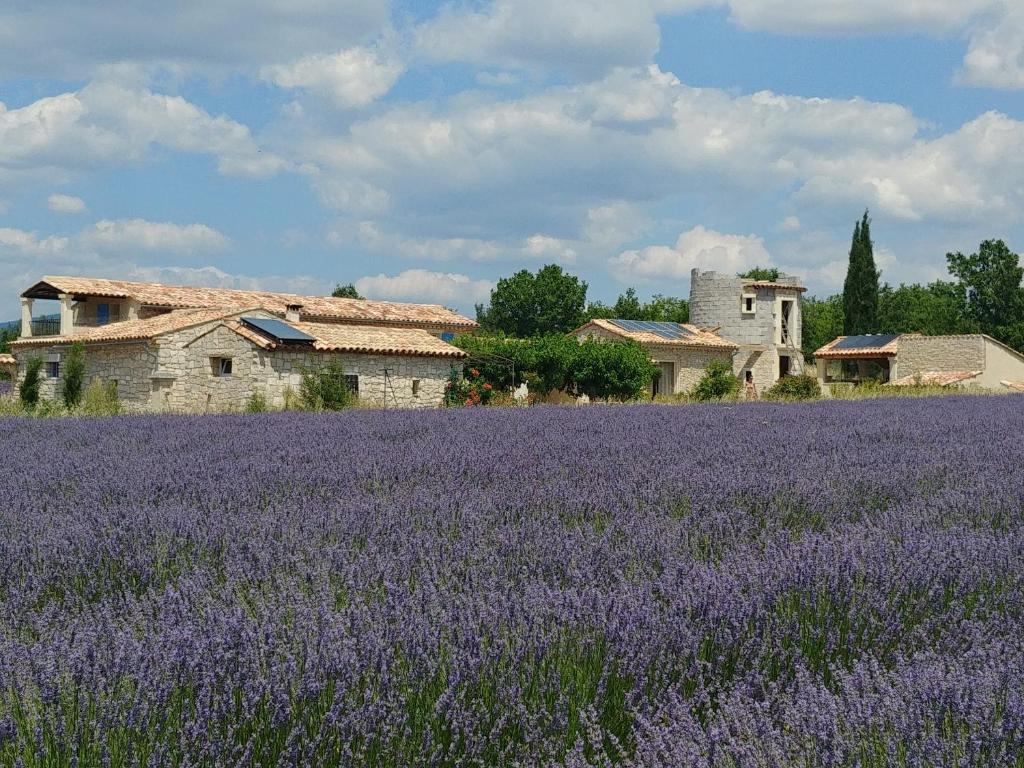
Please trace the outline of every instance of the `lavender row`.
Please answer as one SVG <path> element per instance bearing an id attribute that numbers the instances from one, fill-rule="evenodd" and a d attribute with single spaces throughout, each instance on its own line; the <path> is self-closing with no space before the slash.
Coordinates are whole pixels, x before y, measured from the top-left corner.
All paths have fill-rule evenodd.
<path id="1" fill-rule="evenodd" d="M 0 487 L 0 763 L 28 765 L 692 765 L 961 766 L 1024 765 L 1024 446 L 1024 397 L 792 405 L 571 408 L 233 417 L 130 417 L 99 420 L 0 420 L 8 468 Z"/>

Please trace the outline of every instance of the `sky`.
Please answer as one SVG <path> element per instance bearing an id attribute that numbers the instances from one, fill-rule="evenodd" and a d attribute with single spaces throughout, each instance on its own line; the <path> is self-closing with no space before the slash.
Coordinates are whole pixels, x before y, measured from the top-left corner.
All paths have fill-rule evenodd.
<path id="1" fill-rule="evenodd" d="M 759 264 L 799 275 L 817 296 L 841 290 L 853 223 L 869 209 L 877 262 L 890 284 L 942 279 L 947 251 L 973 252 L 983 239 L 1002 238 L 1017 252 L 1024 250 L 1024 0 L 484 0 L 437 3 L 414 0 L 15 0 L 0 5 L 0 319 L 18 317 L 18 294 L 45 274 L 70 274 L 321 294 L 349 281 L 370 298 L 440 303 L 470 313 L 502 276 L 556 262 L 589 283 L 588 298 L 611 301 L 629 286 L 641 294 L 687 295 L 691 267 L 737 272 Z"/>

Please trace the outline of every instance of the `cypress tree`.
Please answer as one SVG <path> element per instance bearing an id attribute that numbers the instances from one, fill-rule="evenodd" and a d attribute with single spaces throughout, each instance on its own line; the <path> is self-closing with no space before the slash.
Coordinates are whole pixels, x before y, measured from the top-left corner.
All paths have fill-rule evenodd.
<path id="1" fill-rule="evenodd" d="M 879 275 L 873 256 L 873 246 L 870 235 L 870 219 L 866 210 L 861 220 L 856 223 L 851 244 L 848 270 L 844 284 L 843 296 L 844 316 L 844 334 L 851 335 L 874 333 L 877 329 L 877 319 L 879 284 Z"/>

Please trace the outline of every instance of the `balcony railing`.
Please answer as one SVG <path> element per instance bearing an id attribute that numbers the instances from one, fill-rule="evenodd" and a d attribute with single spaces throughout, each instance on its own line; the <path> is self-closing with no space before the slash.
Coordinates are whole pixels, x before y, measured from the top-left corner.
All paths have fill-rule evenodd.
<path id="1" fill-rule="evenodd" d="M 31 331 L 33 337 L 44 336 L 55 336 L 60 334 L 60 321 L 57 317 L 53 319 L 33 319 L 31 322 Z"/>

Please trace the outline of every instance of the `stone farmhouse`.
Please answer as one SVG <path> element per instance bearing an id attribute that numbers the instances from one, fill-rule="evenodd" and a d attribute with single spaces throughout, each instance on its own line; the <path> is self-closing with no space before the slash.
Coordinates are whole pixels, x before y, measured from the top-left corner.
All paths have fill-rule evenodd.
<path id="1" fill-rule="evenodd" d="M 922 384 L 955 387 L 970 387 L 1003 392 L 1024 390 L 1024 355 L 985 334 L 930 336 L 916 334 L 876 334 L 839 337 L 815 352 L 818 381 L 824 391 L 840 387 L 847 387 L 872 379 L 895 386 Z"/>
<path id="2" fill-rule="evenodd" d="M 255 393 L 273 407 L 282 407 L 289 391 L 298 393 L 303 370 L 317 369 L 333 358 L 343 363 L 349 388 L 364 402 L 383 407 L 432 407 L 440 404 L 451 366 L 465 355 L 449 342 L 458 334 L 475 330 L 476 322 L 440 306 L 212 288 L 202 288 L 76 277 L 45 277 L 22 294 L 21 336 L 9 345 L 21 377 L 29 357 L 43 357 L 42 396 L 56 398 L 62 367 L 72 343 L 82 343 L 86 349 L 86 380 L 114 381 L 120 401 L 131 410 L 200 412 L 240 408 Z M 33 319 L 33 304 L 40 300 L 58 301 L 59 319 Z"/>
<path id="3" fill-rule="evenodd" d="M 739 345 L 692 324 L 623 320 L 594 319 L 572 333 L 580 340 L 592 337 L 614 340 L 632 340 L 642 344 L 659 368 L 659 373 L 653 381 L 650 392 L 652 396 L 682 393 L 692 389 L 703 375 L 705 366 L 714 359 L 731 363 Z"/>

